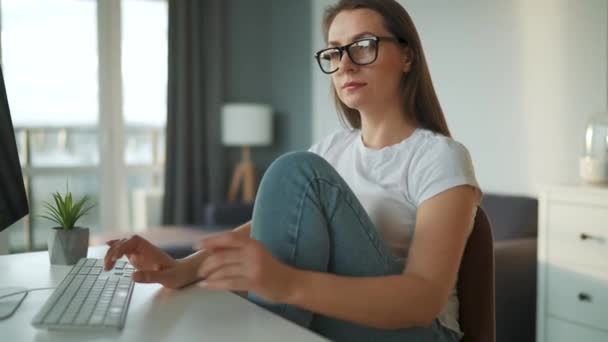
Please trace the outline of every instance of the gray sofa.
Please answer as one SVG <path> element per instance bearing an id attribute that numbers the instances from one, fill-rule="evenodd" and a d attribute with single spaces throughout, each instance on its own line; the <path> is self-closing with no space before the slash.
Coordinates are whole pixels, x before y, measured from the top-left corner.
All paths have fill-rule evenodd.
<path id="1" fill-rule="evenodd" d="M 205 230 L 207 232 L 216 232 L 226 231 L 236 227 L 250 220 L 253 212 L 253 204 L 239 203 L 211 203 L 206 205 L 195 223 L 188 228 Z M 159 246 L 166 252 L 175 258 L 183 258 L 195 252 L 190 244 L 186 245 L 161 245 Z"/>
<path id="2" fill-rule="evenodd" d="M 495 280 L 496 336 L 496 342 L 508 342 L 512 341 L 531 342 L 535 341 L 536 309 L 536 276 L 538 204 L 535 198 L 492 194 L 485 194 L 481 206 L 485 211 L 491 221 L 494 238 L 495 262 Z"/>

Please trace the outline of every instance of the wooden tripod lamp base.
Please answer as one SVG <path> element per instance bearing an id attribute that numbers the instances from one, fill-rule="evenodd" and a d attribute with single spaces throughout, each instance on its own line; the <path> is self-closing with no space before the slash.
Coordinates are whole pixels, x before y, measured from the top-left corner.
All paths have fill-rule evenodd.
<path id="1" fill-rule="evenodd" d="M 228 201 L 232 203 L 236 201 L 241 185 L 243 188 L 241 201 L 245 203 L 253 203 L 256 193 L 257 185 L 254 165 L 251 160 L 250 151 L 250 146 L 242 146 L 241 160 L 237 165 L 234 170 L 227 197 Z"/>
<path id="2" fill-rule="evenodd" d="M 242 186 L 242 196 L 240 201 L 247 203 L 254 203 L 257 187 L 255 169 L 251 159 L 250 146 L 266 146 L 271 145 L 272 141 L 273 124 L 272 117 L 272 108 L 268 105 L 256 103 L 227 103 L 222 106 L 222 141 L 225 146 L 237 146 L 242 147 L 242 156 L 241 160 L 235 168 L 229 188 L 227 199 L 232 203 L 236 201 Z"/>

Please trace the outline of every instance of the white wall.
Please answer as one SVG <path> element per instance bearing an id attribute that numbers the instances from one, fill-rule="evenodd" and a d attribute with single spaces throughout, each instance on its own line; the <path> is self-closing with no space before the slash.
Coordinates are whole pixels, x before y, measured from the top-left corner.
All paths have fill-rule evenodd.
<path id="1" fill-rule="evenodd" d="M 602 0 L 518 0 L 506 1 L 463 0 L 457 1 L 402 0 L 419 30 L 435 86 L 454 137 L 465 144 L 472 154 L 478 178 L 485 192 L 536 195 L 538 184 L 578 182 L 578 158 L 582 151 L 583 133 L 588 118 L 595 113 L 606 110 L 607 94 L 608 1 Z M 328 94 L 328 78 L 317 72 L 313 80 L 313 139 L 318 139 L 339 125 Z M 320 25 L 323 8 L 335 1 L 327 0 L 313 0 L 313 48 L 323 47 Z"/>

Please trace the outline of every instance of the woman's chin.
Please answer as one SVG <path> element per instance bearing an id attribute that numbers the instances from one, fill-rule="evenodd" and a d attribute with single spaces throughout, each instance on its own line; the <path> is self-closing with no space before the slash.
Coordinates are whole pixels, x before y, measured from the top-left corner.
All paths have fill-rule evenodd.
<path id="1" fill-rule="evenodd" d="M 341 98 L 341 101 L 348 107 L 352 109 L 359 110 L 365 106 L 366 101 L 362 98 L 358 96 L 346 96 Z"/>

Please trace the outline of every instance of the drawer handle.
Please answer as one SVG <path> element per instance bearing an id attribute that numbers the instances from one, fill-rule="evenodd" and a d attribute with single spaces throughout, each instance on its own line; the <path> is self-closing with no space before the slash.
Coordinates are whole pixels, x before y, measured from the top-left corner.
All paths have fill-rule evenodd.
<path id="1" fill-rule="evenodd" d="M 581 293 L 578 294 L 578 297 L 579 301 L 584 302 L 592 302 L 592 296 L 586 293 L 581 292 Z"/>
<path id="2" fill-rule="evenodd" d="M 605 242 L 605 240 L 603 237 L 590 235 L 585 233 L 581 233 L 580 235 L 580 239 L 584 241 L 587 240 L 596 240 L 601 243 Z"/>

